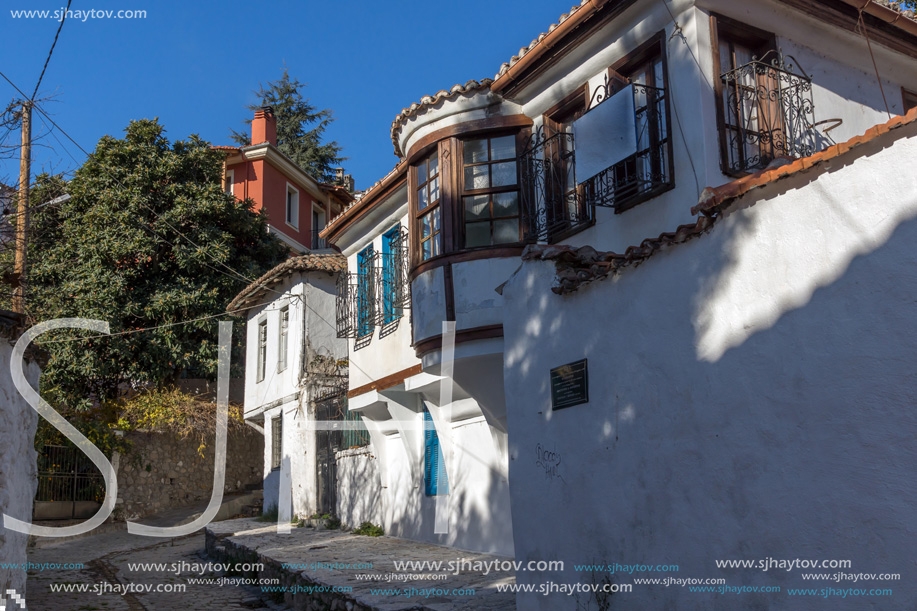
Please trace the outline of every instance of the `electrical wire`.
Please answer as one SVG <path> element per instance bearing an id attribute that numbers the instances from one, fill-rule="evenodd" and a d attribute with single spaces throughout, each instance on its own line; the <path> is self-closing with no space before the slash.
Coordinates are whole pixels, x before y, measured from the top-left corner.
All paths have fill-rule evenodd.
<path id="1" fill-rule="evenodd" d="M 43 116 L 63 135 L 69 140 L 82 152 L 89 158 L 90 153 L 84 148 L 79 143 L 57 124 L 51 118 L 37 102 L 32 102 L 32 106 Z M 151 212 L 157 220 L 160 220 L 184 239 L 199 249 L 204 250 L 200 246 L 163 218 L 143 202 L 138 200 L 138 203 Z M 221 261 L 211 257 L 214 262 L 228 270 L 234 275 L 234 279 L 243 281 L 250 284 L 257 280 L 249 278 L 231 268 Z M 118 178 L 103 165 L 102 168 L 121 188 L 126 188 Z M 25 94 L 0 70 L 0 75 L 23 96 Z M 267 287 L 262 287 L 275 293 L 282 294 Z M 226 272 L 220 272 L 227 276 Z"/>
<path id="2" fill-rule="evenodd" d="M 28 100 L 33 101 L 37 94 L 44 75 L 54 50 L 71 4 L 72 0 L 68 0 L 66 9 L 63 14 L 52 44 L 42 70 L 34 91 L 30 99 Z"/>
<path id="3" fill-rule="evenodd" d="M 889 120 L 891 120 L 891 114 L 877 66 L 875 58 L 872 51 L 867 29 L 863 16 L 863 9 L 860 9 L 859 14 L 859 23 L 864 36 L 866 40 L 867 46 L 874 68 L 880 90 Z"/>

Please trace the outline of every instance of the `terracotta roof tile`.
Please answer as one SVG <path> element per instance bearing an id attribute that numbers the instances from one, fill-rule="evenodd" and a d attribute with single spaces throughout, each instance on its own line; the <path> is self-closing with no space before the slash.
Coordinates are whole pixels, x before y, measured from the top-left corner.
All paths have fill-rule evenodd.
<path id="1" fill-rule="evenodd" d="M 350 205 L 345 208 L 336 216 L 330 221 L 322 231 L 321 235 L 326 236 L 328 230 L 332 229 L 343 220 L 352 216 L 365 206 L 380 192 L 397 178 L 405 169 L 405 165 L 404 161 L 400 161 L 391 171 L 369 188 L 358 194 Z"/>
<path id="2" fill-rule="evenodd" d="M 470 80 L 463 85 L 458 83 L 448 90 L 442 90 L 431 96 L 425 96 L 418 102 L 402 110 L 392 123 L 391 132 L 391 137 L 395 152 L 398 157 L 403 157 L 397 138 L 404 124 L 408 119 L 429 107 L 433 106 L 444 100 L 452 99 L 461 95 L 470 94 L 489 87 L 493 83 L 492 79 L 484 79 L 480 81 Z"/>
<path id="3" fill-rule="evenodd" d="M 257 300 L 267 293 L 273 285 L 279 284 L 289 274 L 300 272 L 324 271 L 333 274 L 346 271 L 347 267 L 346 258 L 338 254 L 307 254 L 290 258 L 270 270 L 240 292 L 230 303 L 227 307 L 227 312 L 234 313 L 248 306 L 258 304 Z"/>
<path id="4" fill-rule="evenodd" d="M 642 263 L 664 247 L 682 243 L 700 235 L 712 227 L 716 219 L 704 216 L 698 218 L 695 223 L 680 226 L 673 232 L 662 233 L 658 237 L 644 239 L 640 245 L 628 247 L 623 255 L 612 252 L 597 251 L 590 246 L 574 247 L 566 245 L 547 245 L 533 244 L 526 247 L 522 255 L 522 260 L 553 260 L 557 271 L 555 286 L 551 290 L 557 294 L 566 294 L 576 291 L 584 284 L 607 277 L 626 267 Z"/>
<path id="5" fill-rule="evenodd" d="M 902 126 L 917 122 L 917 108 L 913 108 L 905 115 L 895 117 L 886 122 L 870 128 L 862 135 L 854 137 L 845 142 L 834 145 L 808 157 L 797 159 L 789 164 L 774 168 L 767 168 L 757 173 L 748 175 L 720 186 L 705 188 L 696 206 L 691 209 L 692 214 L 703 214 L 709 216 L 715 216 L 725 208 L 729 203 L 750 191 L 795 174 L 806 171 L 825 162 L 844 155 L 858 146 L 869 142 Z"/>
<path id="6" fill-rule="evenodd" d="M 561 15 L 556 23 L 551 24 L 546 31 L 540 34 L 526 47 L 522 47 L 516 55 L 512 56 L 508 62 L 503 63 L 494 78 L 494 80 L 498 79 L 508 71 L 513 66 L 531 51 L 559 26 L 584 7 L 593 4 L 592 0 L 582 0 L 578 6 L 571 7 L 570 11 Z"/>

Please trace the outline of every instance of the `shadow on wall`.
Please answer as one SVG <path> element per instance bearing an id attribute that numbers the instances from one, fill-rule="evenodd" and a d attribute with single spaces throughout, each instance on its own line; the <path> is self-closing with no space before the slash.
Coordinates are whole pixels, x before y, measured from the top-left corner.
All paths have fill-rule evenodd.
<path id="1" fill-rule="evenodd" d="M 571 563 L 613 562 L 680 565 L 681 577 L 725 577 L 730 585 L 804 587 L 798 572 L 716 569 L 715 559 L 788 558 L 851 559 L 857 572 L 900 572 L 912 562 L 917 471 L 917 413 L 913 408 L 917 392 L 917 219 L 894 210 L 917 210 L 917 190 L 899 192 L 896 204 L 885 210 L 875 199 L 840 201 L 820 184 L 809 182 L 810 206 L 780 211 L 781 198 L 726 216 L 709 234 L 659 254 L 636 268 L 563 298 L 548 291 L 553 265 L 528 266 L 507 317 L 507 383 L 514 526 L 518 561 L 559 558 L 569 563 L 563 581 L 583 581 Z M 589 357 L 591 403 L 551 413 L 548 368 Z M 733 609 L 733 601 L 687 594 L 679 589 L 635 588 L 627 604 L 684 609 Z M 860 609 L 862 600 L 831 600 L 816 608 L 811 600 L 783 599 L 780 609 Z M 534 453 L 539 442 L 562 457 L 561 478 L 547 478 Z M 529 608 L 571 608 L 573 603 L 550 597 L 519 599 Z M 895 605 L 917 602 L 916 585 L 895 582 Z M 772 608 L 774 594 L 744 594 L 743 608 Z M 519 583 L 542 583 L 558 574 L 519 573 Z M 869 189 L 880 179 L 860 174 Z M 632 583 L 631 576 L 618 576 L 619 583 Z"/>
<path id="2" fill-rule="evenodd" d="M 424 470 L 421 463 L 418 472 L 421 484 L 420 488 L 408 487 L 409 469 L 402 469 L 391 475 L 395 490 L 411 489 L 410 498 L 397 498 L 387 516 L 391 535 L 432 542 L 437 544 L 486 553 L 511 555 L 513 551 L 504 549 L 503 541 L 511 540 L 512 524 L 509 508 L 509 490 L 507 480 L 492 463 L 485 466 L 483 481 L 479 474 L 483 471 L 479 468 L 474 476 L 470 475 L 471 469 L 458 464 L 454 470 L 453 480 L 449 481 L 449 493 L 445 501 L 449 509 L 448 533 L 435 534 L 436 496 L 425 496 L 423 485 Z M 472 448 L 457 448 L 456 455 L 461 454 L 463 460 L 480 460 Z"/>

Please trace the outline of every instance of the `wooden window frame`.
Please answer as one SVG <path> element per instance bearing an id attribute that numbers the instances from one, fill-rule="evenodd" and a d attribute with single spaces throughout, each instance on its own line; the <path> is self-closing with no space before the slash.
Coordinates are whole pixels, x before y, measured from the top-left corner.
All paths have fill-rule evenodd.
<path id="1" fill-rule="evenodd" d="M 664 29 L 651 37 L 632 51 L 612 64 L 607 71 L 609 83 L 620 83 L 621 87 L 629 85 L 632 81 L 632 76 L 638 68 L 650 65 L 657 60 L 661 61 L 663 83 L 659 84 L 655 82 L 655 74 L 650 70 L 645 73 L 650 76 L 645 85 L 662 89 L 664 93 L 664 105 L 666 136 L 666 166 L 665 170 L 668 180 L 664 183 L 635 197 L 624 206 L 615 208 L 615 213 L 619 214 L 631 209 L 675 187 L 674 150 L 674 138 L 672 133 L 671 106 L 671 91 L 669 87 L 668 64 L 666 44 L 668 40 Z M 662 138 L 655 128 L 657 121 L 648 117 L 650 144 L 651 150 L 660 147 Z M 662 160 L 651 157 L 655 172 L 662 172 Z M 620 165 L 625 163 L 629 160 L 621 160 Z M 610 94 L 617 93 L 616 87 Z M 646 112 L 656 112 L 648 108 Z"/>
<path id="2" fill-rule="evenodd" d="M 416 251 L 418 263 L 436 258 L 446 252 L 446 242 L 444 238 L 444 213 L 445 209 L 443 205 L 445 188 L 444 182 L 444 160 L 438 146 L 425 155 L 409 169 L 409 193 L 412 203 L 416 241 Z M 427 239 L 423 239 L 423 226 L 424 218 L 438 213 L 439 219 L 439 227 L 438 231 L 433 231 L 431 222 L 431 234 Z M 435 178 L 438 182 L 438 199 L 430 202 L 430 184 Z M 428 205 L 421 210 L 419 193 L 422 189 L 426 191 Z M 437 170 L 435 175 L 430 175 L 430 161 L 435 156 L 437 160 L 436 165 Z M 430 256 L 425 258 L 423 254 L 423 247 L 426 242 L 431 242 Z M 419 167 L 424 167 L 424 182 L 419 180 Z M 436 246 L 437 242 L 439 247 L 437 252 Z"/>
<path id="3" fill-rule="evenodd" d="M 455 252 L 482 250 L 518 245 L 524 241 L 522 222 L 520 173 L 519 164 L 519 148 L 516 130 L 508 131 L 501 130 L 494 132 L 469 136 L 458 141 L 458 146 L 455 152 L 458 188 L 456 200 L 455 214 L 460 230 L 456 235 Z M 491 237 L 493 241 L 493 228 L 496 221 L 516 219 L 518 224 L 518 240 L 514 242 L 504 242 L 470 247 L 466 246 L 466 228 L 469 221 L 465 220 L 465 197 L 489 195 L 489 218 L 469 222 L 474 224 L 488 223 L 491 229 Z M 507 163 L 511 161 L 515 167 L 515 182 L 511 185 L 465 190 L 465 168 L 486 166 L 490 168 L 497 163 Z M 517 214 L 513 216 L 493 217 L 494 207 L 493 196 L 504 193 L 517 193 Z M 464 158 L 464 148 L 467 141 L 487 140 L 488 161 L 466 164 Z M 490 160 L 490 141 L 494 138 L 512 137 L 514 146 L 514 154 L 510 159 Z M 492 183 L 492 168 L 488 173 Z"/>
<path id="4" fill-rule="evenodd" d="M 902 87 L 901 91 L 902 93 L 903 110 L 902 114 L 906 114 L 913 108 L 917 107 L 917 93 L 908 90 Z"/>
<path id="5" fill-rule="evenodd" d="M 720 40 L 724 39 L 742 44 L 753 50 L 753 54 L 760 58 L 767 52 L 778 49 L 775 34 L 712 12 L 710 19 L 710 28 L 714 89 L 721 171 L 727 176 L 740 177 L 751 173 L 731 169 L 729 162 L 729 143 L 726 125 L 726 110 L 723 101 L 723 86 L 721 77 L 724 71 L 720 59 Z"/>

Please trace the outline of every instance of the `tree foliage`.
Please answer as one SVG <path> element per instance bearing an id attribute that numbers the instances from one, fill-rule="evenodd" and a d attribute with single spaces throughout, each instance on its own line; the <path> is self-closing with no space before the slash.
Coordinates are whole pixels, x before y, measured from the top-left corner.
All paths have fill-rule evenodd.
<path id="1" fill-rule="evenodd" d="M 286 248 L 267 232 L 265 215 L 254 211 L 252 201 L 239 201 L 221 190 L 222 156 L 196 135 L 170 144 L 157 120 L 132 121 L 121 140 L 106 135 L 66 187 L 71 200 L 33 210 L 28 293 L 31 314 L 37 321 L 71 316 L 108 321 L 112 337 L 75 341 L 51 341 L 94 334 L 70 329 L 46 334 L 40 344 L 51 356 L 42 376 L 42 391 L 56 404 L 70 409 L 107 403 L 130 389 L 168 386 L 180 377 L 213 377 L 217 369 L 217 318 L 184 322 L 220 314 L 247 282 L 221 266 L 220 262 L 248 279 L 256 278 L 285 258 Z M 63 188 L 57 179 L 41 177 L 31 200 L 45 200 Z M 235 324 L 236 338 L 241 337 L 242 325 Z M 153 330 L 121 335 L 115 334 L 149 328 Z"/>
<path id="2" fill-rule="evenodd" d="M 318 110 L 301 93 L 306 86 L 297 79 L 291 79 L 288 70 L 284 69 L 281 79 L 269 82 L 266 87 L 262 84 L 255 93 L 262 102 L 246 107 L 252 112 L 264 106 L 272 106 L 277 122 L 277 147 L 312 176 L 321 181 L 330 182 L 334 179 L 334 169 L 346 159 L 340 155 L 342 148 L 336 141 L 323 142 L 325 131 L 334 119 L 330 109 Z M 231 131 L 231 139 L 240 145 L 250 145 L 250 133 Z M 251 125 L 250 119 L 244 123 Z"/>

